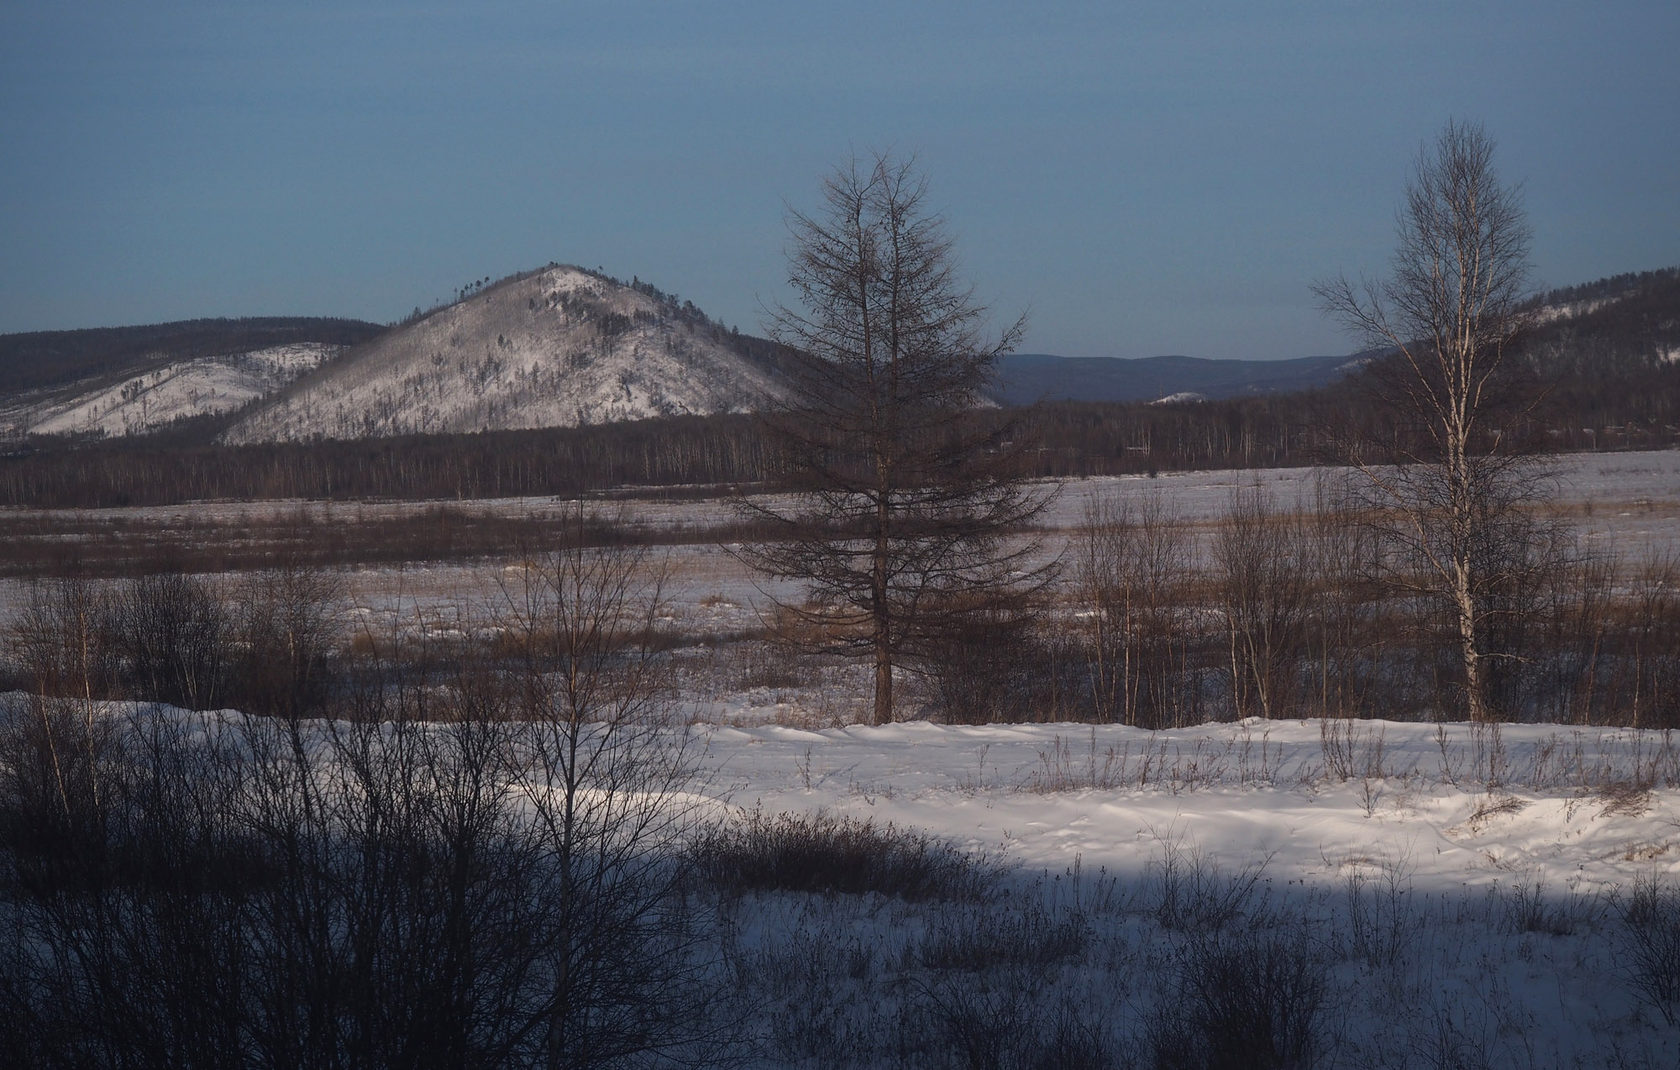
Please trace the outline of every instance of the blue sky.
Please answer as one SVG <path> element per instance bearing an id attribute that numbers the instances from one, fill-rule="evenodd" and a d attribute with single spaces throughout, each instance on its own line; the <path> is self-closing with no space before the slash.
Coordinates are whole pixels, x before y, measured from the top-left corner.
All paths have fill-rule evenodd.
<path id="1" fill-rule="evenodd" d="M 1418 150 L 1451 118 L 1479 121 L 1498 143 L 1499 174 L 1526 191 L 1537 283 L 1551 286 L 1680 263 L 1680 3 L 1652 3 L 944 3 L 621 3 L 103 2 L 13 0 L 0 9 L 0 332 L 137 323 L 198 316 L 308 314 L 393 320 L 470 282 L 560 260 L 643 277 L 745 330 L 758 330 L 762 304 L 784 297 L 785 206 L 816 207 L 822 175 L 851 154 L 883 149 L 917 155 L 979 297 L 1005 318 L 1029 311 L 1025 350 L 1087 356 L 1279 357 L 1348 351 L 1352 344 L 1316 310 L 1310 283 L 1340 271 L 1382 273 L 1393 244 L 1394 210 Z"/>

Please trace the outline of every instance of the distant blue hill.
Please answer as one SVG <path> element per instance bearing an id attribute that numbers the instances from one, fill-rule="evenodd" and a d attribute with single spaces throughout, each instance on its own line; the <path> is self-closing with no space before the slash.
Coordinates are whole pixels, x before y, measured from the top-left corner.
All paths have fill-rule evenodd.
<path id="1" fill-rule="evenodd" d="M 1000 361 L 1000 381 L 993 394 L 1002 404 L 1017 405 L 1045 401 L 1153 401 L 1180 395 L 1195 395 L 1209 400 L 1309 389 L 1325 385 L 1362 363 L 1363 355 L 1316 356 L 1273 361 L 1200 358 L 1174 355 L 1143 358 L 1077 358 L 1040 354 L 1013 354 Z"/>

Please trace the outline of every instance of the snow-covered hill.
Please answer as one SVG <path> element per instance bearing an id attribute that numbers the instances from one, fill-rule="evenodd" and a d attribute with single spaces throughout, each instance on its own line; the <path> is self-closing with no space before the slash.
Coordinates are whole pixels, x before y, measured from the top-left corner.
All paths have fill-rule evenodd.
<path id="1" fill-rule="evenodd" d="M 527 276 L 508 279 L 407 326 L 394 329 L 300 381 L 232 427 L 223 437 L 233 443 L 585 425 L 657 416 L 748 411 L 780 397 L 784 391 L 768 361 L 753 358 L 742 340 L 686 307 L 574 267 L 554 266 Z"/>
<path id="2" fill-rule="evenodd" d="M 28 392 L 9 399 L 0 409 L 0 430 L 16 434 L 79 434 L 130 435 L 156 430 L 178 419 L 232 411 L 261 396 L 268 395 L 337 354 L 343 347 L 313 341 L 256 350 L 177 361 L 117 381 L 85 380 L 64 388 Z"/>

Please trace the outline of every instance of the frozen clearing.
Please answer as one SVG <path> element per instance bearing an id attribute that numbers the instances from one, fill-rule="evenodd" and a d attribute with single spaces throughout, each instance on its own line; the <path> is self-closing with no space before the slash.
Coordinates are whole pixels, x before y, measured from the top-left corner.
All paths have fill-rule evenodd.
<path id="1" fill-rule="evenodd" d="M 1672 539 L 1680 535 L 1680 450 L 1568 454 L 1539 459 L 1555 478 L 1554 504 L 1561 509 L 1586 512 L 1580 523 L 1590 537 L 1641 535 Z M 1164 473 L 1152 479 L 1141 476 L 1094 477 L 1044 483 L 1056 495 L 1041 522 L 1050 531 L 1066 530 L 1082 525 L 1087 502 L 1102 496 L 1159 496 L 1169 504 L 1176 518 L 1189 523 L 1215 522 L 1225 514 L 1235 490 L 1259 484 L 1272 494 L 1279 510 L 1312 510 L 1320 479 L 1336 477 L 1346 469 L 1328 468 L 1228 469 Z M 295 516 L 331 523 L 416 515 L 438 506 L 437 501 L 316 501 L 280 500 L 195 502 L 190 504 L 73 511 L 115 520 L 163 522 L 188 519 L 225 523 L 246 523 Z M 626 488 L 620 501 L 583 500 L 586 513 L 644 529 L 687 529 L 704 542 L 705 530 L 734 518 L 727 496 L 665 501 L 661 488 Z M 564 498 L 529 497 L 455 500 L 448 504 L 468 513 L 498 516 L 563 514 L 581 503 Z M 47 515 L 65 514 L 69 510 L 32 510 Z"/>

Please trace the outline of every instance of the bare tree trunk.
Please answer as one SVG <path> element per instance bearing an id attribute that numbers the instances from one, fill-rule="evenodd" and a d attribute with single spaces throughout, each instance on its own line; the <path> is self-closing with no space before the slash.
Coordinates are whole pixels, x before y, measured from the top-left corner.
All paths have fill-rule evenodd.
<path id="1" fill-rule="evenodd" d="M 875 658 L 873 723 L 877 725 L 890 724 L 893 719 L 893 672 L 892 657 L 889 643 L 884 639 L 877 643 Z"/>
<path id="2" fill-rule="evenodd" d="M 1455 572 L 1453 593 L 1459 637 L 1460 655 L 1465 676 L 1465 686 L 1469 720 L 1476 722 L 1491 720 L 1487 705 L 1479 643 L 1479 625 L 1469 568 L 1460 566 Z"/>

